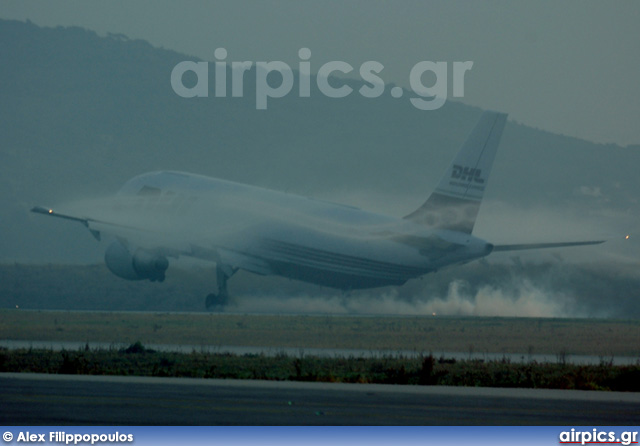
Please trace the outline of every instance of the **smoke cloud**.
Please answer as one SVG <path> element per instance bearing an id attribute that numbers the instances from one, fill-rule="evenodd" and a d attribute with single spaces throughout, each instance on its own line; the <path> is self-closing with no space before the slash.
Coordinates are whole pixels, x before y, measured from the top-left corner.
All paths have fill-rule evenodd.
<path id="1" fill-rule="evenodd" d="M 562 293 L 549 292 L 535 286 L 528 280 L 522 280 L 518 286 L 511 285 L 502 287 L 483 285 L 476 290 L 470 289 L 468 282 L 461 280 L 455 280 L 450 283 L 446 294 L 430 296 L 426 295 L 416 296 L 410 300 L 404 300 L 396 289 L 385 289 L 381 291 L 372 291 L 318 295 L 302 294 L 292 297 L 270 294 L 245 296 L 238 300 L 232 311 L 264 313 L 307 313 L 427 316 L 431 315 L 450 316 L 543 317 L 585 317 L 586 313 L 568 308 L 568 303 L 572 303 L 572 298 Z"/>

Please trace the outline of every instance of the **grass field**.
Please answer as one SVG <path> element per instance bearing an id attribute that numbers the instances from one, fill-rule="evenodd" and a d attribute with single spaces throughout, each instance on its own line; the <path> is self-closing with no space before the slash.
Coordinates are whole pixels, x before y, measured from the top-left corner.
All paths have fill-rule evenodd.
<path id="1" fill-rule="evenodd" d="M 544 354 L 561 355 L 621 356 L 640 357 L 640 321 L 581 319 L 439 317 L 377 317 L 209 314 L 187 313 L 85 312 L 6 310 L 0 310 L 0 340 L 67 341 L 127 344 L 139 341 L 145 344 L 169 344 L 215 346 L 249 346 L 281 348 L 315 348 L 410 351 L 438 354 L 444 352 Z"/>
<path id="2" fill-rule="evenodd" d="M 313 381 L 428 385 L 447 385 L 636 391 L 640 391 L 640 365 L 616 366 L 607 359 L 616 356 L 639 356 L 640 323 L 635 321 L 505 318 L 416 317 L 371 317 L 109 312 L 25 311 L 17 310 L 0 310 L 0 340 L 87 342 L 87 346 L 74 351 L 29 348 L 15 349 L 0 348 L 0 371 L 76 374 L 127 375 Z M 194 350 L 190 353 L 158 352 L 145 348 L 144 344 L 162 344 L 216 346 L 246 346 L 302 349 L 299 355 L 227 354 Z M 440 356 L 440 352 L 554 354 L 559 359 L 552 363 L 513 363 L 506 357 L 500 360 L 455 360 Z M 301 353 L 306 348 L 312 348 L 402 351 L 418 351 L 421 355 L 408 357 L 398 353 L 374 357 L 317 357 Z M 600 364 L 579 365 L 564 362 L 564 356 L 573 355 L 601 356 Z M 90 343 L 131 344 L 128 348 L 91 349 Z"/>
<path id="3" fill-rule="evenodd" d="M 224 379 L 249 379 L 383 384 L 410 385 L 436 385 L 490 387 L 518 387 L 587 390 L 640 391 L 640 365 L 617 366 L 605 362 L 595 365 L 579 365 L 563 363 L 511 363 L 508 359 L 496 360 L 458 360 L 442 358 L 437 360 L 431 355 L 412 357 L 393 355 L 373 358 L 357 357 L 330 357 L 250 354 L 238 355 L 223 353 L 192 352 L 188 353 L 160 352 L 145 348 L 141 343 L 137 342 L 126 348 L 91 349 L 87 347 L 72 351 L 43 349 L 0 349 L 0 372 L 106 375 L 122 375 Z"/>

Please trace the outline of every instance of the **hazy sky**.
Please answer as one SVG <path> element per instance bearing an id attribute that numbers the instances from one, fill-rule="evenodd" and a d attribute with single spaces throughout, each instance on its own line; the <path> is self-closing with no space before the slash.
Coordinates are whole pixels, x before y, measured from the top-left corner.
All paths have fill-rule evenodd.
<path id="1" fill-rule="evenodd" d="M 0 18 L 29 20 L 41 26 L 76 25 L 97 31 L 101 35 L 112 32 L 146 40 L 152 44 L 210 60 L 216 47 L 227 48 L 229 61 L 258 61 L 283 60 L 295 68 L 298 62 L 298 49 L 305 47 L 311 49 L 312 73 L 327 61 L 342 60 L 357 68 L 365 60 L 377 60 L 385 66 L 381 76 L 385 81 L 407 86 L 410 68 L 420 61 L 474 61 L 473 69 L 465 75 L 465 103 L 510 113 L 510 118 L 534 127 L 599 142 L 613 142 L 623 145 L 640 143 L 640 1 L 601 2 L 588 0 L 515 2 L 511 1 L 384 1 L 362 0 L 340 1 L 172 1 L 10 1 L 4 0 L 0 6 Z"/>

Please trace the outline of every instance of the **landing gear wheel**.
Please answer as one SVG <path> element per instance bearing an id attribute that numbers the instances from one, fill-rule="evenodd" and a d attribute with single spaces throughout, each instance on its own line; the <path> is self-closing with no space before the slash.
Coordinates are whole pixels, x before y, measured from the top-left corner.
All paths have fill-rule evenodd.
<path id="1" fill-rule="evenodd" d="M 228 296 L 222 296 L 219 294 L 211 293 L 207 295 L 205 303 L 207 310 L 215 312 L 223 312 L 228 302 Z"/>
<path id="2" fill-rule="evenodd" d="M 218 264 L 216 267 L 216 276 L 218 288 L 218 293 L 212 293 L 206 296 L 205 305 L 208 310 L 216 312 L 223 312 L 229 301 L 229 297 L 227 287 L 227 281 L 237 270 L 237 268 L 232 268 L 222 264 Z"/>

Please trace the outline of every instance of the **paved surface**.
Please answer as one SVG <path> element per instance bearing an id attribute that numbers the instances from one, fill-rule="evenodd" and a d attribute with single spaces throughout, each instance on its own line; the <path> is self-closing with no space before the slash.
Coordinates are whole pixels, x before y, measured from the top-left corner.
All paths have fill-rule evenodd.
<path id="1" fill-rule="evenodd" d="M 0 424 L 11 425 L 316 425 L 517 425 L 527 424 L 548 425 L 636 425 L 640 417 L 640 394 L 631 393 L 512 389 L 340 384 L 162 378 L 84 376 L 0 373 Z"/>

